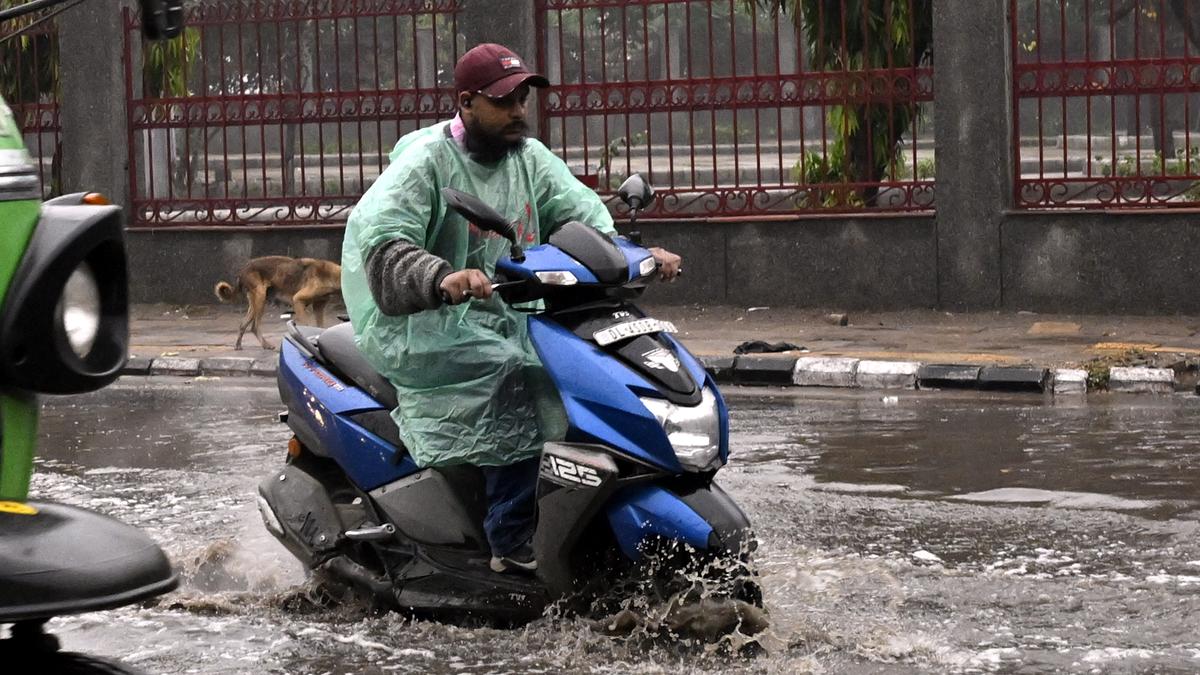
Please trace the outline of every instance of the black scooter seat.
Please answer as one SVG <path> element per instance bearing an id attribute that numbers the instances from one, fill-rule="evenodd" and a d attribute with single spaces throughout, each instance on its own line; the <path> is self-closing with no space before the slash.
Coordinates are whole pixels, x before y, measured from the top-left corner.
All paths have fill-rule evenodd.
<path id="1" fill-rule="evenodd" d="M 395 409 L 398 405 L 396 391 L 390 382 L 380 374 L 375 369 L 362 355 L 354 344 L 354 332 L 351 323 L 347 322 L 330 327 L 321 332 L 317 340 L 317 346 L 321 355 L 333 369 L 362 389 L 389 410 Z"/>
<path id="2" fill-rule="evenodd" d="M 178 579 L 165 555 L 154 541 L 137 529 L 101 514 L 66 505 L 30 502 L 18 509 L 0 510 L 0 604 L 0 624 L 118 607 L 165 593 L 177 587 Z"/>

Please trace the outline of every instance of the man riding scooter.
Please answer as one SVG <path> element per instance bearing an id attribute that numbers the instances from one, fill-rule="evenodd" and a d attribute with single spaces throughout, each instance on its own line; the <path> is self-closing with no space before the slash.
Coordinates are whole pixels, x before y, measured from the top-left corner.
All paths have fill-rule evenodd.
<path id="1" fill-rule="evenodd" d="M 614 236 L 613 220 L 598 196 L 575 178 L 564 163 L 537 140 L 527 138 L 526 108 L 530 87 L 548 87 L 547 79 L 529 71 L 516 53 L 498 44 L 482 44 L 465 53 L 454 69 L 458 116 L 400 138 L 390 156 L 390 165 L 361 199 L 348 220 L 343 249 L 343 292 L 361 353 L 395 386 L 399 405 L 392 413 L 408 452 L 419 466 L 478 465 L 484 476 L 487 504 L 484 528 L 492 554 L 491 569 L 500 572 L 536 570 L 537 565 L 531 543 L 539 455 L 545 441 L 562 438 L 566 421 L 559 398 L 529 340 L 525 316 L 493 296 L 491 279 L 498 259 L 510 251 L 507 240 L 472 225 L 446 204 L 439 189 L 449 186 L 477 196 L 513 221 L 520 243 L 542 244 L 553 230 L 569 221 L 579 221 Z M 661 249 L 650 249 L 660 266 L 660 278 L 671 281 L 680 271 L 680 257 Z"/>

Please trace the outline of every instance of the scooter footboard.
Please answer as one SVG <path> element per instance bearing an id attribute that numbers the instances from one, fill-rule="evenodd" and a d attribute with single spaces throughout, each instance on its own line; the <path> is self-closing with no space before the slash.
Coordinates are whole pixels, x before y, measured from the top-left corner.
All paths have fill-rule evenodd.
<path id="1" fill-rule="evenodd" d="M 754 549 L 754 541 L 749 522 L 744 513 L 720 487 L 714 483 L 678 493 L 660 485 L 637 485 L 628 487 L 614 495 L 606 507 L 607 517 L 623 554 L 636 562 L 641 556 L 643 542 L 655 537 L 682 542 L 698 550 L 725 551 L 746 555 Z"/>

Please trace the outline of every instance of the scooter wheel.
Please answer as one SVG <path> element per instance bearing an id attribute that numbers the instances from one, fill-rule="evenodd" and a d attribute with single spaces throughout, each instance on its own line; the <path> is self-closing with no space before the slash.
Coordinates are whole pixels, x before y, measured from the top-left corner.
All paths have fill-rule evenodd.
<path id="1" fill-rule="evenodd" d="M 35 674 L 39 675 L 52 673 L 56 675 L 146 675 L 141 671 L 111 660 L 78 653 L 66 652 L 53 652 L 55 653 L 29 654 L 16 658 L 17 670 L 6 672 Z"/>

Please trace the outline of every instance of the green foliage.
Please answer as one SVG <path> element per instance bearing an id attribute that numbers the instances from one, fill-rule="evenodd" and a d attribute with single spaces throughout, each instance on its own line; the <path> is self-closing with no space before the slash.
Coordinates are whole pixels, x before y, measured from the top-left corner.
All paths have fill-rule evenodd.
<path id="1" fill-rule="evenodd" d="M 40 17 L 34 14 L 24 16 L 6 23 L 4 35 L 11 35 L 17 31 L 28 28 L 29 30 L 0 43 L 0 94 L 11 103 L 34 103 L 46 99 L 56 99 L 59 91 L 59 66 L 57 34 L 51 25 L 42 24 L 36 27 L 30 27 Z M 25 3 L 25 0 L 0 0 L 0 9 L 8 9 Z"/>
<path id="2" fill-rule="evenodd" d="M 803 209 L 827 209 L 864 206 L 862 196 L 849 185 L 851 178 L 847 171 L 847 164 L 842 146 L 833 145 L 828 154 L 813 152 L 805 152 L 803 159 L 792 168 L 793 179 L 798 183 L 810 187 L 797 197 L 797 206 Z"/>
<path id="3" fill-rule="evenodd" d="M 1087 388 L 1090 390 L 1102 390 L 1106 389 L 1110 378 L 1111 365 L 1098 361 L 1091 361 L 1086 364 L 1084 369 L 1087 373 Z"/>
<path id="4" fill-rule="evenodd" d="M 1172 178 L 1182 178 L 1195 175 L 1200 172 L 1200 147 L 1192 147 L 1188 153 L 1181 149 L 1177 150 L 1175 159 L 1165 159 L 1161 153 L 1156 152 L 1148 165 L 1140 164 L 1134 155 L 1124 155 L 1117 160 L 1115 171 L 1111 162 L 1104 156 L 1095 157 L 1098 174 L 1105 177 L 1114 177 L 1126 178 L 1143 176 L 1151 178 L 1167 177 Z M 1193 181 L 1180 191 L 1178 196 L 1189 202 L 1200 202 L 1200 182 Z"/>
<path id="5" fill-rule="evenodd" d="M 603 172 L 608 175 L 609 189 L 616 189 L 627 177 L 624 173 L 614 170 L 614 160 L 628 153 L 630 148 L 646 144 L 649 135 L 645 131 L 636 133 L 631 136 L 622 136 L 611 140 L 605 148 L 594 172 L 598 175 Z"/>
<path id="6" fill-rule="evenodd" d="M 144 71 L 145 95 L 150 98 L 183 97 L 192 93 L 188 85 L 190 74 L 200 55 L 200 33 L 198 29 L 189 27 L 174 39 L 161 41 L 147 41 L 144 53 Z"/>
<path id="7" fill-rule="evenodd" d="M 910 3 L 891 0 L 744 0 L 748 6 L 758 5 L 789 14 L 804 37 L 811 67 L 819 70 L 845 72 L 878 69 L 915 67 L 928 57 L 932 44 L 932 0 L 914 0 Z M 843 178 L 842 182 L 875 183 L 884 178 L 890 168 L 896 168 L 902 135 L 910 131 L 918 113 L 917 105 L 908 101 L 830 106 L 827 116 L 835 135 L 827 159 L 817 164 L 816 172 Z M 876 188 L 865 188 L 861 199 L 868 204 L 873 204 Z M 807 174 L 811 163 L 806 159 L 802 173 Z"/>
<path id="8" fill-rule="evenodd" d="M 933 180 L 936 174 L 936 161 L 933 157 L 918 160 L 916 170 L 916 179 L 920 181 Z"/>
<path id="9" fill-rule="evenodd" d="M 1154 355 L 1139 348 L 1130 348 L 1117 352 L 1095 357 L 1084 363 L 1082 367 L 1087 373 L 1087 384 L 1089 390 L 1103 390 L 1108 388 L 1112 367 L 1151 366 L 1155 365 Z"/>
<path id="10" fill-rule="evenodd" d="M 622 156 L 629 151 L 627 149 L 646 143 L 648 135 L 645 131 L 636 133 L 631 136 L 622 136 L 611 140 L 604 150 L 596 168 L 596 172 L 607 171 L 611 170 L 613 160 Z"/>
<path id="11" fill-rule="evenodd" d="M 0 43 L 0 95 L 12 103 L 26 103 L 58 99 L 60 95 L 60 67 L 58 34 L 53 25 L 46 23 Z M 144 60 L 144 76 L 146 84 L 146 95 L 150 97 L 175 97 L 189 95 L 188 80 L 191 67 L 200 57 L 200 34 L 197 28 L 188 28 L 174 40 L 147 43 Z M 6 35 L 29 26 L 43 17 L 36 13 L 8 22 Z M 23 4 L 26 0 L 0 0 L 0 10 Z"/>

